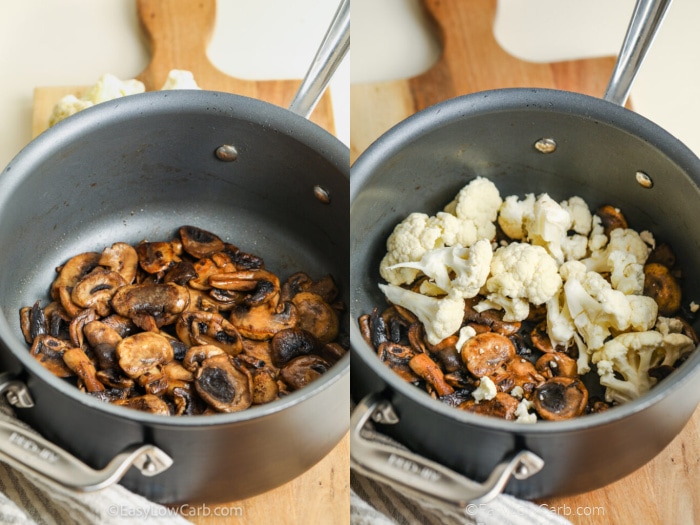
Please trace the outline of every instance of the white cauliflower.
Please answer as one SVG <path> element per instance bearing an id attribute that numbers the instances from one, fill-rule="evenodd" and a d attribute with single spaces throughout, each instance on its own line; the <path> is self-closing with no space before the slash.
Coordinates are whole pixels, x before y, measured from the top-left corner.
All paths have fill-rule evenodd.
<path id="1" fill-rule="evenodd" d="M 448 296 L 438 298 L 427 296 L 392 284 L 384 285 L 379 283 L 379 287 L 389 302 L 407 309 L 415 315 L 424 326 L 427 341 L 432 345 L 436 345 L 446 338 L 454 334 L 460 329 L 464 316 L 464 300 L 458 297 Z"/>
<path id="2" fill-rule="evenodd" d="M 488 376 L 485 376 L 480 378 L 478 387 L 472 392 L 472 396 L 477 404 L 483 400 L 489 400 L 493 399 L 496 395 L 498 390 L 495 384 Z"/>
<path id="3" fill-rule="evenodd" d="M 167 79 L 161 88 L 161 90 L 192 89 L 200 89 L 195 80 L 192 72 L 185 70 L 174 69 L 169 72 Z"/>
<path id="4" fill-rule="evenodd" d="M 464 326 L 460 328 L 457 342 L 455 344 L 456 351 L 460 353 L 462 348 L 467 341 L 476 335 L 476 330 L 471 326 Z"/>
<path id="5" fill-rule="evenodd" d="M 498 214 L 498 223 L 502 230 L 510 239 L 517 240 L 523 240 L 527 235 L 525 224 L 532 219 L 534 212 L 535 195 L 531 193 L 526 195 L 523 200 L 519 200 L 516 195 L 508 196 L 503 202 Z"/>
<path id="6" fill-rule="evenodd" d="M 635 294 L 642 294 L 644 287 L 644 268 L 643 264 L 639 263 L 635 254 L 620 250 L 610 251 L 607 259 L 612 287 L 628 295 Z"/>
<path id="7" fill-rule="evenodd" d="M 478 176 L 461 189 L 453 201 L 446 206 L 444 211 L 452 214 L 461 219 L 465 219 L 472 220 L 478 224 L 489 224 L 493 225 L 497 218 L 498 212 L 502 202 L 499 191 L 493 182 L 488 179 Z M 493 236 L 487 236 L 484 238 L 490 238 Z"/>
<path id="8" fill-rule="evenodd" d="M 574 196 L 560 203 L 563 209 L 565 209 L 570 215 L 572 222 L 570 228 L 574 232 L 587 238 L 591 232 L 592 228 L 592 215 L 587 203 L 580 197 Z"/>
<path id="9" fill-rule="evenodd" d="M 493 253 L 490 241 L 483 239 L 467 248 L 458 245 L 450 247 L 436 248 L 425 253 L 418 262 L 404 262 L 388 267 L 389 271 L 399 268 L 410 268 L 418 270 L 431 279 L 434 284 L 446 294 L 452 294 L 465 298 L 471 298 L 477 295 L 488 277 Z M 433 293 L 429 295 L 437 295 Z"/>
<path id="10" fill-rule="evenodd" d="M 486 299 L 492 303 L 503 304 L 503 297 L 514 300 L 511 304 L 514 308 L 525 301 L 537 305 L 544 304 L 556 294 L 561 286 L 562 280 L 558 272 L 556 261 L 541 247 L 519 242 L 514 242 L 506 246 L 499 247 L 494 253 L 491 263 L 491 274 L 484 287 L 487 293 Z M 521 317 L 520 319 L 506 319 L 512 321 L 525 319 Z M 524 311 L 519 310 L 519 318 Z"/>
<path id="11" fill-rule="evenodd" d="M 562 346 L 567 347 L 577 331 L 568 308 L 563 291 L 561 290 L 546 302 L 546 312 L 547 334 L 553 347 Z"/>
<path id="12" fill-rule="evenodd" d="M 588 270 L 603 273 L 613 271 L 612 263 L 610 257 L 617 252 L 630 255 L 634 258 L 634 262 L 641 265 L 644 264 L 651 250 L 650 246 L 645 243 L 638 232 L 632 229 L 626 228 L 618 228 L 611 231 L 609 241 L 606 247 L 593 250 L 589 258 L 582 259 Z M 594 231 L 596 227 L 594 224 Z"/>
<path id="13" fill-rule="evenodd" d="M 517 423 L 533 424 L 537 422 L 537 417 L 536 413 L 530 411 L 534 405 L 532 402 L 525 398 L 520 400 L 520 401 L 515 411 L 516 420 L 514 421 Z"/>
<path id="14" fill-rule="evenodd" d="M 542 194 L 535 200 L 532 218 L 526 222 L 527 240 L 532 244 L 544 247 L 560 265 L 564 261 L 564 253 L 562 249 L 562 244 L 572 223 L 571 216 L 568 211 L 546 194 Z"/>
<path id="15" fill-rule="evenodd" d="M 639 332 L 630 332 L 619 335 L 606 343 L 601 349 L 593 353 L 592 362 L 596 364 L 601 384 L 606 387 L 606 402 L 626 402 L 637 398 L 646 392 L 656 383 L 656 379 L 649 375 L 649 370 L 662 364 L 675 363 L 677 358 L 692 350 L 694 345 L 691 339 L 679 333 L 672 333 L 665 335 L 655 330 Z"/>

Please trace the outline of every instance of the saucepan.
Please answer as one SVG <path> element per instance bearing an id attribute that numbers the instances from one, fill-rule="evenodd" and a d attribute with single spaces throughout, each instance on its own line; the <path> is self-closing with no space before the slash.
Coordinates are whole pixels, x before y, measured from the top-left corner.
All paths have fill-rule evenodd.
<path id="1" fill-rule="evenodd" d="M 694 270 L 700 262 L 700 230 L 697 226 L 697 210 L 700 203 L 700 160 L 685 145 L 651 121 L 623 106 L 632 79 L 655 28 L 662 19 L 667 2 L 639 2 L 605 99 L 557 90 L 517 88 L 474 93 L 441 102 L 402 121 L 374 142 L 353 164 L 351 180 L 351 348 L 352 397 L 357 404 L 351 422 L 351 465 L 358 471 L 438 504 L 463 506 L 471 501 L 483 502 L 502 491 L 527 499 L 586 492 L 623 477 L 651 460 L 682 430 L 700 401 L 700 352 L 695 351 L 682 366 L 640 398 L 605 411 L 566 421 L 541 422 L 531 425 L 468 413 L 443 404 L 407 382 L 378 359 L 376 353 L 364 340 L 357 318 L 387 303 L 379 288 L 379 264 L 386 251 L 386 241 L 394 226 L 414 211 L 431 215 L 441 210 L 467 182 L 479 176 L 491 179 L 503 196 L 547 193 L 558 202 L 578 194 L 593 208 L 611 203 L 623 210 L 634 229 L 650 231 L 673 246 L 684 268 L 683 291 L 687 301 L 700 299 L 700 275 Z M 363 431 L 369 423 L 407 448 L 392 447 L 363 438 Z"/>
<path id="2" fill-rule="evenodd" d="M 246 251 L 261 256 L 270 270 L 281 277 L 300 270 L 315 278 L 330 274 L 337 283 L 342 301 L 349 303 L 349 150 L 340 140 L 305 118 L 312 110 L 329 77 L 349 47 L 349 4 L 343 1 L 291 109 L 227 93 L 198 90 L 142 93 L 97 105 L 56 124 L 25 147 L 0 176 L 1 311 L 0 330 L 3 392 L 20 418 L 41 435 L 4 423 L 0 429 L 0 444 L 3 460 L 22 470 L 80 490 L 95 490 L 119 480 L 128 488 L 158 503 L 219 502 L 245 498 L 274 488 L 305 472 L 334 448 L 347 431 L 349 422 L 349 355 L 344 356 L 319 379 L 281 399 L 237 413 L 191 416 L 162 416 L 97 401 L 43 368 L 30 354 L 19 329 L 19 308 L 46 296 L 56 268 L 77 253 L 100 250 L 116 241 L 168 240 L 185 224 L 205 229 Z M 347 333 L 347 316 L 340 326 Z"/>

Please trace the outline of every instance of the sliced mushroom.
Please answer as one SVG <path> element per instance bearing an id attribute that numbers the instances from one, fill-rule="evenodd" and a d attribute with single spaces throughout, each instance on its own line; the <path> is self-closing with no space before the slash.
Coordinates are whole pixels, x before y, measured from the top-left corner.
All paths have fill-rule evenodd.
<path id="1" fill-rule="evenodd" d="M 219 237 L 212 233 L 194 226 L 185 225 L 178 229 L 184 251 L 198 259 L 211 255 L 224 249 L 224 243 Z"/>
<path id="2" fill-rule="evenodd" d="M 175 327 L 178 337 L 186 344 L 190 346 L 199 345 L 216 345 L 229 355 L 234 356 L 241 352 L 243 348 L 241 336 L 235 326 L 219 314 L 215 312 L 184 312 L 178 319 Z"/>
<path id="3" fill-rule="evenodd" d="M 162 368 L 163 372 L 168 379 L 169 383 L 178 381 L 185 382 L 190 382 L 194 380 L 194 376 L 193 372 L 187 369 L 180 363 L 174 360 L 163 365 Z"/>
<path id="4" fill-rule="evenodd" d="M 93 392 L 104 391 L 105 387 L 96 376 L 96 370 L 93 364 L 82 349 L 78 348 L 72 348 L 67 350 L 63 354 L 63 359 L 67 367 L 71 369 L 79 378 L 88 392 Z"/>
<path id="5" fill-rule="evenodd" d="M 529 398 L 531 394 L 537 386 L 547 379 L 538 371 L 533 363 L 523 357 L 517 356 L 507 363 L 506 369 L 512 376 L 513 382 L 513 386 L 517 386 L 522 388 L 526 397 Z"/>
<path id="6" fill-rule="evenodd" d="M 348 351 L 344 346 L 337 342 L 333 342 L 325 344 L 318 354 L 331 364 L 334 364 L 344 357 Z"/>
<path id="7" fill-rule="evenodd" d="M 619 228 L 627 228 L 628 224 L 621 210 L 611 205 L 603 205 L 596 211 L 596 215 L 600 217 L 604 230 L 605 235 L 609 237 L 612 230 Z"/>
<path id="8" fill-rule="evenodd" d="M 135 280 L 138 268 L 138 255 L 136 249 L 128 243 L 118 242 L 104 249 L 98 262 L 100 265 L 120 274 L 124 280 L 126 284 L 132 284 Z"/>
<path id="9" fill-rule="evenodd" d="M 101 319 L 104 324 L 115 330 L 122 338 L 131 335 L 136 332 L 138 328 L 130 318 L 117 314 L 113 314 Z"/>
<path id="10" fill-rule="evenodd" d="M 136 384 L 134 380 L 128 377 L 117 367 L 114 367 L 96 371 L 96 377 L 102 384 L 115 389 L 119 389 L 133 395 Z"/>
<path id="11" fill-rule="evenodd" d="M 552 421 L 569 419 L 583 414 L 588 401 L 588 391 L 581 380 L 567 377 L 553 377 L 537 387 L 532 400 L 536 411 L 543 419 Z"/>
<path id="12" fill-rule="evenodd" d="M 471 338 L 462 346 L 461 353 L 462 360 L 472 374 L 477 377 L 490 376 L 500 368 L 516 356 L 515 346 L 509 338 L 503 335 L 491 332 L 478 334 Z"/>
<path id="13" fill-rule="evenodd" d="M 443 370 L 448 373 L 454 372 L 460 369 L 463 365 L 460 353 L 457 351 L 456 344 L 459 338 L 456 336 L 451 336 L 446 338 L 437 345 L 431 345 L 429 349 L 429 353 L 440 365 Z"/>
<path id="14" fill-rule="evenodd" d="M 299 317 L 299 326 L 312 334 L 322 343 L 327 343 L 333 341 L 338 336 L 339 326 L 339 321 L 337 312 L 327 303 L 323 299 L 320 295 L 310 292 L 300 292 L 293 297 L 292 302 L 296 307 Z"/>
<path id="15" fill-rule="evenodd" d="M 336 299 L 338 295 L 338 289 L 336 283 L 330 274 L 317 281 L 312 280 L 308 275 L 302 272 L 297 272 L 289 277 L 282 285 L 282 300 L 291 300 L 298 292 L 311 292 L 321 296 L 325 302 L 332 304 Z"/>
<path id="16" fill-rule="evenodd" d="M 138 255 L 139 266 L 146 272 L 150 274 L 155 274 L 164 273 L 177 263 L 180 259 L 175 255 L 171 243 L 162 241 L 150 242 L 143 241 L 136 246 L 136 251 Z"/>
<path id="17" fill-rule="evenodd" d="M 111 309 L 110 300 L 119 288 L 127 284 L 123 277 L 118 273 L 99 266 L 98 266 L 87 275 L 74 286 L 71 293 L 71 302 L 83 308 L 93 308 L 100 317 L 105 317 L 111 313 Z"/>
<path id="18" fill-rule="evenodd" d="M 114 400 L 113 404 L 139 410 L 153 414 L 164 415 L 170 415 L 170 409 L 165 401 L 156 395 L 147 394 L 141 396 L 126 398 L 128 399 L 115 401 Z"/>
<path id="19" fill-rule="evenodd" d="M 244 354 L 252 358 L 254 358 L 263 362 L 268 366 L 273 366 L 272 349 L 272 344 L 271 340 L 262 341 L 258 341 L 247 339 L 243 339 L 243 350 L 241 355 Z"/>
<path id="20" fill-rule="evenodd" d="M 306 355 L 318 352 L 321 348 L 321 342 L 311 333 L 303 329 L 294 327 L 282 330 L 276 333 L 273 337 L 271 343 L 271 355 L 273 364 L 277 367 L 281 368 L 293 359 L 302 355 Z"/>
<path id="21" fill-rule="evenodd" d="M 464 319 L 466 322 L 486 326 L 492 331 L 507 336 L 514 335 L 521 329 L 522 322 L 509 322 L 503 321 L 504 312 L 501 310 L 489 309 L 482 312 L 477 312 L 473 307 L 484 298 L 477 296 L 465 301 L 465 315 Z"/>
<path id="22" fill-rule="evenodd" d="M 280 376 L 282 380 L 294 390 L 302 388 L 317 379 L 330 368 L 330 364 L 326 362 L 323 358 L 313 355 L 306 355 L 295 358 L 285 365 L 280 371 Z"/>
<path id="23" fill-rule="evenodd" d="M 381 361 L 390 368 L 403 379 L 408 382 L 414 382 L 420 379 L 410 368 L 409 361 L 417 354 L 409 347 L 388 341 L 381 344 L 377 350 L 378 356 Z"/>
<path id="24" fill-rule="evenodd" d="M 235 266 L 237 270 L 250 270 L 261 269 L 265 267 L 263 259 L 259 256 L 242 251 L 237 247 L 229 243 L 225 243 L 223 252 L 228 256 L 230 260 Z"/>
<path id="25" fill-rule="evenodd" d="M 69 325 L 69 337 L 73 347 L 84 348 L 84 326 L 89 323 L 97 319 L 97 316 L 94 310 L 90 309 L 86 309 L 80 311 L 71 321 Z"/>
<path id="26" fill-rule="evenodd" d="M 199 415 L 205 413 L 208 407 L 201 399 L 194 388 L 194 383 L 175 383 L 169 389 L 169 393 L 172 398 L 176 415 Z"/>
<path id="27" fill-rule="evenodd" d="M 181 313 L 187 308 L 190 298 L 187 288 L 171 283 L 162 284 L 136 284 L 123 286 L 115 293 L 112 299 L 112 306 L 117 314 L 130 318 L 138 326 L 147 330 L 152 330 L 153 326 L 149 321 L 153 321 L 158 328 L 175 322 Z"/>
<path id="28" fill-rule="evenodd" d="M 653 248 L 646 259 L 645 264 L 658 263 L 663 265 L 670 269 L 674 268 L 676 264 L 676 256 L 673 250 L 669 244 L 665 242 L 660 242 Z"/>
<path id="29" fill-rule="evenodd" d="M 137 380 L 140 385 L 145 388 L 148 393 L 159 394 L 167 388 L 167 379 L 163 373 L 161 366 L 173 360 L 173 350 L 168 340 L 161 335 L 151 332 L 141 332 L 122 339 L 117 346 L 117 354 L 120 368 L 130 377 Z"/>
<path id="30" fill-rule="evenodd" d="M 535 364 L 535 369 L 546 378 L 558 377 L 560 376 L 574 378 L 578 377 L 578 367 L 576 361 L 567 355 L 560 352 L 553 352 L 542 355 Z"/>
<path id="31" fill-rule="evenodd" d="M 182 364 L 185 369 L 191 372 L 195 372 L 206 359 L 219 355 L 227 355 L 220 347 L 212 345 L 198 345 L 190 347 L 182 361 Z"/>
<path id="32" fill-rule="evenodd" d="M 52 336 L 65 339 L 67 337 L 62 337 L 62 334 L 67 334 L 68 328 L 71 318 L 62 306 L 59 301 L 52 301 L 43 309 L 44 315 L 47 321 L 48 327 L 48 333 Z"/>
<path id="33" fill-rule="evenodd" d="M 651 297 L 655 300 L 658 306 L 658 316 L 671 317 L 680 309 L 682 292 L 678 281 L 666 266 L 658 263 L 651 263 L 644 266 L 644 287 L 643 291 L 644 295 Z"/>
<path id="34" fill-rule="evenodd" d="M 244 367 L 235 366 L 230 357 L 226 355 L 217 355 L 204 360 L 195 375 L 195 389 L 202 399 L 211 407 L 219 412 L 235 412 L 247 409 L 252 403 L 251 375 Z"/>
<path id="35" fill-rule="evenodd" d="M 58 377 L 64 378 L 74 375 L 63 359 L 64 352 L 74 347 L 67 341 L 61 340 L 47 334 L 43 334 L 36 337 L 29 353 L 46 368 Z"/>
<path id="36" fill-rule="evenodd" d="M 58 290 L 58 299 L 63 309 L 70 318 L 71 318 L 78 314 L 82 309 L 81 307 L 72 302 L 71 295 L 72 288 L 66 287 L 59 287 Z"/>
<path id="37" fill-rule="evenodd" d="M 116 347 L 122 338 L 116 330 L 99 320 L 94 320 L 83 325 L 83 332 L 98 362 L 100 369 L 106 369 L 111 368 L 117 365 Z"/>
<path id="38" fill-rule="evenodd" d="M 172 266 L 165 274 L 162 281 L 166 283 L 171 282 L 183 286 L 187 285 L 190 280 L 199 277 L 192 262 L 188 260 L 181 260 Z"/>
<path id="39" fill-rule="evenodd" d="M 265 304 L 259 306 L 251 307 L 244 305 L 239 305 L 231 311 L 230 320 L 243 337 L 258 340 L 264 340 L 271 339 L 275 334 L 281 330 L 297 326 L 298 318 L 296 307 L 290 302 L 281 303 L 275 308 Z"/>
<path id="40" fill-rule="evenodd" d="M 243 302 L 250 306 L 257 306 L 267 303 L 273 305 L 278 303 L 280 295 L 280 286 L 279 279 L 275 274 L 263 269 L 257 269 L 222 273 L 210 275 L 208 282 L 211 287 L 229 291 L 242 292 L 248 292 Z"/>
<path id="41" fill-rule="evenodd" d="M 64 264 L 56 269 L 59 274 L 52 284 L 50 290 L 51 299 L 59 300 L 59 289 L 72 289 L 72 287 L 97 266 L 102 254 L 95 252 L 85 252 L 71 258 Z"/>
<path id="42" fill-rule="evenodd" d="M 434 390 L 438 397 L 442 397 L 454 393 L 454 390 L 445 380 L 444 374 L 438 365 L 425 353 L 419 353 L 409 360 L 409 365 L 411 370 L 428 383 Z"/>
<path id="43" fill-rule="evenodd" d="M 277 381 L 276 373 L 269 367 L 265 366 L 256 369 L 251 372 L 252 390 L 252 404 L 256 405 L 268 403 L 276 400 L 279 396 L 279 387 Z"/>
<path id="44" fill-rule="evenodd" d="M 36 337 L 49 332 L 47 320 L 43 310 L 40 306 L 39 300 L 33 306 L 20 308 L 20 323 L 22 332 L 27 343 L 31 345 Z"/>
<path id="45" fill-rule="evenodd" d="M 226 263 L 227 259 L 220 257 L 215 261 L 214 257 L 208 257 L 197 260 L 193 264 L 193 268 L 197 275 L 188 281 L 188 285 L 197 290 L 210 290 L 212 286 L 210 285 L 209 280 L 212 275 L 217 275 L 225 273 L 237 271 L 235 266 L 229 259 Z"/>
<path id="46" fill-rule="evenodd" d="M 468 412 L 511 420 L 515 419 L 515 412 L 519 402 L 512 396 L 503 392 L 497 392 L 494 398 L 487 400 L 483 400 L 477 403 L 474 399 L 467 400 L 459 405 L 458 408 Z"/>

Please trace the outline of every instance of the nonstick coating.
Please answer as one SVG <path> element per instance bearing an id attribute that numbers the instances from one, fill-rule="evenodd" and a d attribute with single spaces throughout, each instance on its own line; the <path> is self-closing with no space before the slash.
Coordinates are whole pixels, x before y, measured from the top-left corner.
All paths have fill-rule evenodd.
<path id="1" fill-rule="evenodd" d="M 20 417 L 97 468 L 128 444 L 146 441 L 155 443 L 175 458 L 173 468 L 150 480 L 131 470 L 124 484 L 160 502 L 233 500 L 259 493 L 299 475 L 332 449 L 347 430 L 349 415 L 349 358 L 344 358 L 318 381 L 280 401 L 236 414 L 195 417 L 161 417 L 100 403 L 48 373 L 30 357 L 19 328 L 19 309 L 41 298 L 45 305 L 55 268 L 74 255 L 86 251 L 99 251 L 117 241 L 170 240 L 181 225 L 190 224 L 210 231 L 243 250 L 263 257 L 267 268 L 284 278 L 301 269 L 314 278 L 332 274 L 347 305 L 349 296 L 349 150 L 320 127 L 284 109 L 244 97 L 207 91 L 172 91 L 136 95 L 94 106 L 56 125 L 27 146 L 4 171 L 0 180 L 0 295 L 2 299 L 0 321 L 3 368 L 18 372 L 27 379 L 36 407 L 18 411 Z M 214 153 L 222 144 L 235 145 L 238 160 L 223 163 Z M 313 195 L 317 184 L 330 194 L 330 204 L 322 202 Z"/>
<path id="2" fill-rule="evenodd" d="M 395 225 L 413 211 L 433 214 L 442 209 L 468 181 L 479 175 L 492 179 L 502 196 L 548 193 L 557 201 L 576 195 L 585 198 L 592 210 L 603 204 L 613 204 L 623 210 L 632 228 L 653 231 L 657 240 L 670 242 L 684 271 L 683 286 L 685 302 L 700 301 L 700 228 L 696 227 L 699 200 L 700 162 L 683 144 L 640 115 L 599 99 L 555 90 L 509 89 L 467 95 L 433 106 L 403 121 L 376 141 L 353 165 L 351 187 L 351 285 L 352 396 L 356 400 L 378 391 L 391 401 L 401 421 L 395 425 L 385 425 L 380 428 L 413 450 L 480 481 L 509 453 L 527 448 L 545 459 L 545 468 L 531 479 L 509 483 L 507 492 L 531 498 L 588 491 L 620 478 L 647 462 L 678 434 L 700 400 L 700 352 L 696 352 L 685 364 L 641 399 L 602 413 L 564 422 L 544 422 L 526 425 L 465 413 L 442 404 L 403 381 L 379 361 L 360 335 L 357 317 L 387 303 L 379 290 L 379 263 L 386 250 L 385 242 Z M 557 144 L 556 152 L 543 155 L 533 145 L 541 138 L 553 138 Z M 646 172 L 655 182 L 650 190 L 636 183 L 636 171 Z"/>

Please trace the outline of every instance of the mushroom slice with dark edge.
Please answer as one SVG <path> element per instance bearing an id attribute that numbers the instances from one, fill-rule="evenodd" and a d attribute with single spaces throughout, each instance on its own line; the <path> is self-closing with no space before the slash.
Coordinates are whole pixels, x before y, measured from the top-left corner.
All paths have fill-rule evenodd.
<path id="1" fill-rule="evenodd" d="M 236 367 L 228 355 L 217 355 L 204 360 L 195 375 L 195 389 L 202 399 L 211 407 L 219 412 L 235 412 L 247 409 L 252 403 L 251 374 L 243 367 Z"/>
<path id="2" fill-rule="evenodd" d="M 47 320 L 44 311 L 40 306 L 39 300 L 30 307 L 22 307 L 20 310 L 20 323 L 22 332 L 27 343 L 31 345 L 37 336 L 48 333 L 49 330 Z"/>
<path id="3" fill-rule="evenodd" d="M 380 345 L 377 351 L 379 359 L 403 379 L 408 382 L 413 382 L 420 379 L 410 367 L 409 362 L 416 354 L 410 347 L 388 341 Z"/>
<path id="4" fill-rule="evenodd" d="M 113 401 L 113 404 L 139 410 L 153 414 L 166 415 L 170 415 L 170 410 L 166 402 L 158 396 L 150 394 L 134 397 L 133 397 L 122 400 Z"/>
<path id="5" fill-rule="evenodd" d="M 263 269 L 256 269 L 222 273 L 210 275 L 208 283 L 211 287 L 223 290 L 239 292 L 249 292 L 242 302 L 250 306 L 258 306 L 266 303 L 273 304 L 277 304 L 280 296 L 280 284 L 279 279 L 275 274 Z"/>
<path id="6" fill-rule="evenodd" d="M 467 400 L 459 405 L 458 408 L 465 411 L 478 414 L 491 416 L 509 420 L 515 419 L 515 412 L 519 402 L 512 396 L 503 392 L 498 392 L 493 399 L 483 400 L 477 403 L 474 399 Z"/>
<path id="7" fill-rule="evenodd" d="M 112 297 L 112 307 L 117 314 L 130 318 L 137 326 L 151 328 L 148 322 L 149 318 L 155 321 L 155 326 L 160 327 L 175 322 L 181 313 L 187 308 L 190 298 L 187 288 L 173 283 L 166 283 L 162 284 L 137 284 L 122 286 Z"/>
<path id="8" fill-rule="evenodd" d="M 682 292 L 679 282 L 665 265 L 658 263 L 651 263 L 644 266 L 644 284 L 643 291 L 644 295 L 653 298 L 658 306 L 658 316 L 670 317 L 676 314 L 680 308 Z"/>
<path id="9" fill-rule="evenodd" d="M 71 294 L 71 301 L 75 304 L 83 308 L 93 308 L 100 317 L 105 317 L 111 313 L 111 309 L 110 300 L 119 288 L 127 284 L 123 277 L 118 273 L 98 266 L 77 283 L 73 288 Z"/>
<path id="10" fill-rule="evenodd" d="M 231 311 L 230 320 L 243 337 L 249 338 L 255 340 L 266 340 L 272 338 L 274 334 L 284 329 L 295 327 L 298 322 L 298 316 L 296 308 L 291 302 L 283 302 L 276 307 L 266 304 L 258 306 L 252 307 L 245 305 L 239 305 Z"/>
<path id="11" fill-rule="evenodd" d="M 334 302 L 338 295 L 338 289 L 336 283 L 330 274 L 317 281 L 312 280 L 308 275 L 302 272 L 297 272 L 289 277 L 282 285 L 282 292 L 283 300 L 291 300 L 298 292 L 311 292 L 320 295 L 324 301 L 330 304 Z"/>
<path id="12" fill-rule="evenodd" d="M 256 405 L 270 403 L 279 397 L 279 387 L 277 381 L 276 373 L 269 366 L 265 366 L 251 370 L 252 388 L 252 404 Z"/>
<path id="13" fill-rule="evenodd" d="M 183 367 L 190 372 L 195 372 L 206 359 L 219 355 L 227 355 L 220 347 L 212 345 L 197 345 L 195 346 L 191 346 L 187 351 L 182 361 Z"/>
<path id="14" fill-rule="evenodd" d="M 138 255 L 136 249 L 128 243 L 118 242 L 104 249 L 98 262 L 100 265 L 120 274 L 124 280 L 126 284 L 132 284 L 137 275 L 138 267 Z"/>
<path id="15" fill-rule="evenodd" d="M 578 376 L 578 367 L 576 361 L 567 355 L 560 352 L 551 352 L 542 355 L 535 363 L 535 369 L 546 378 L 556 377 L 560 376 L 574 378 Z"/>
<path id="16" fill-rule="evenodd" d="M 454 389 L 446 382 L 442 371 L 438 365 L 425 353 L 419 353 L 409 360 L 409 365 L 411 370 L 427 382 L 434 390 L 438 397 L 446 396 L 454 393 Z"/>
<path id="17" fill-rule="evenodd" d="M 320 342 L 325 343 L 332 341 L 337 337 L 339 328 L 339 321 L 337 312 L 327 303 L 323 299 L 320 295 L 310 292 L 300 292 L 293 297 L 292 302 L 296 307 L 299 317 L 299 326 L 304 329 L 313 334 Z"/>
<path id="18" fill-rule="evenodd" d="M 300 356 L 318 352 L 321 348 L 321 343 L 314 335 L 307 331 L 300 328 L 288 328 L 278 332 L 273 336 L 271 344 L 271 355 L 273 364 L 277 367 L 281 368 L 293 359 Z"/>
<path id="19" fill-rule="evenodd" d="M 174 253 L 171 243 L 162 241 L 152 242 L 143 241 L 136 246 L 136 251 L 138 255 L 139 266 L 147 273 L 152 274 L 164 273 L 181 260 Z"/>
<path id="20" fill-rule="evenodd" d="M 285 365 L 280 371 L 280 376 L 282 380 L 294 390 L 302 388 L 317 379 L 330 368 L 330 364 L 320 357 L 313 355 L 308 355 L 295 358 Z"/>
<path id="21" fill-rule="evenodd" d="M 471 373 L 477 377 L 481 377 L 493 374 L 497 369 L 501 368 L 516 355 L 515 347 L 512 341 L 506 336 L 491 332 L 485 332 L 474 336 L 467 340 L 461 350 L 461 356 L 463 361 Z"/>
<path id="22" fill-rule="evenodd" d="M 84 333 L 84 326 L 93 321 L 98 319 L 96 312 L 92 309 L 84 309 L 79 312 L 71 321 L 69 325 L 69 337 L 73 346 L 83 348 L 85 336 Z"/>
<path id="23" fill-rule="evenodd" d="M 184 251 L 196 258 L 203 258 L 220 251 L 224 249 L 224 243 L 218 236 L 206 230 L 201 229 L 194 226 L 186 225 L 179 228 L 179 233 Z"/>
<path id="24" fill-rule="evenodd" d="M 36 337 L 29 353 L 46 368 L 58 377 L 66 378 L 74 375 L 63 359 L 63 353 L 74 347 L 68 342 L 46 334 L 43 334 Z"/>
<path id="25" fill-rule="evenodd" d="M 565 377 L 554 377 L 536 387 L 532 401 L 535 409 L 542 419 L 554 421 L 569 419 L 583 414 L 588 401 L 588 392 L 582 380 Z"/>
<path id="26" fill-rule="evenodd" d="M 63 288 L 71 289 L 86 275 L 96 267 L 98 266 L 101 254 L 96 252 L 86 252 L 70 258 L 65 264 L 57 268 L 59 274 L 52 283 L 50 290 L 51 297 L 55 300 L 59 300 L 59 290 Z"/>
<path id="27" fill-rule="evenodd" d="M 116 348 L 122 338 L 116 330 L 99 320 L 94 320 L 83 325 L 83 333 L 101 369 L 106 369 L 111 368 L 117 364 Z"/>
<path id="28" fill-rule="evenodd" d="M 177 334 L 181 341 L 190 346 L 201 345 L 213 345 L 220 348 L 229 355 L 234 356 L 241 352 L 243 348 L 241 337 L 234 325 L 216 312 L 195 311 L 182 313 L 175 326 Z"/>
<path id="29" fill-rule="evenodd" d="M 604 205 L 597 209 L 595 214 L 600 217 L 602 226 L 603 226 L 605 235 L 609 237 L 612 230 L 619 228 L 628 229 L 628 224 L 626 219 L 622 213 L 621 210 L 611 205 Z"/>
<path id="30" fill-rule="evenodd" d="M 82 349 L 78 348 L 72 348 L 65 351 L 63 355 L 63 359 L 66 364 L 80 379 L 88 392 L 95 392 L 104 391 L 105 387 L 96 376 L 96 370 L 93 364 Z"/>
<path id="31" fill-rule="evenodd" d="M 137 380 L 149 393 L 154 394 L 162 392 L 167 386 L 167 379 L 162 370 L 163 365 L 173 360 L 173 349 L 168 340 L 161 335 L 151 332 L 141 332 L 123 339 L 119 343 L 116 350 L 120 368 L 130 377 Z"/>

